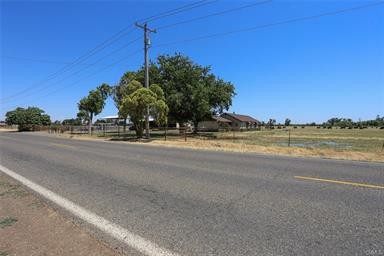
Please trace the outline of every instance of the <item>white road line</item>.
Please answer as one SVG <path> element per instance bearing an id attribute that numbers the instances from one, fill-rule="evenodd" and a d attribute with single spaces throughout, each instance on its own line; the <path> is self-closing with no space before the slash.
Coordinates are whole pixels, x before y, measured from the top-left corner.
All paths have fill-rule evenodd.
<path id="1" fill-rule="evenodd" d="M 29 188 L 63 208 L 84 221 L 93 225 L 99 229 L 129 246 L 146 255 L 153 256 L 176 256 L 179 255 L 166 249 L 162 248 L 140 236 L 133 233 L 116 224 L 111 222 L 104 218 L 95 214 L 80 206 L 41 186 L 16 173 L 1 165 L 0 166 L 0 170 L 14 179 L 20 182 Z"/>

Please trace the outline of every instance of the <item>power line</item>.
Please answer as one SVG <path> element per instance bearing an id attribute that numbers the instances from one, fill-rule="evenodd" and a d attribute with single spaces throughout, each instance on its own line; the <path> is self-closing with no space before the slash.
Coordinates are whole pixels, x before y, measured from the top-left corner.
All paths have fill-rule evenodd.
<path id="1" fill-rule="evenodd" d="M 182 7 L 172 10 L 164 12 L 162 15 L 154 16 L 149 18 L 136 21 L 138 23 L 146 23 L 160 19 L 178 14 L 186 11 L 200 7 L 211 4 L 217 2 L 218 2 L 218 0 L 206 1 L 208 0 L 203 0 L 194 3 L 185 5 Z"/>
<path id="2" fill-rule="evenodd" d="M 139 49 L 122 58 L 117 61 L 112 63 L 101 69 L 100 69 L 93 73 L 80 79 L 66 87 L 61 87 L 54 91 L 44 95 L 41 97 L 45 97 L 57 92 L 61 91 L 61 90 L 69 88 L 84 80 L 86 78 L 88 78 L 96 75 L 110 68 L 115 66 L 125 60 L 141 52 L 142 50 L 143 49 Z"/>
<path id="3" fill-rule="evenodd" d="M 24 97 L 28 97 L 32 95 L 43 91 L 46 89 L 47 89 L 53 85 L 59 84 L 64 81 L 84 71 L 95 65 L 103 60 L 108 57 L 111 56 L 117 52 L 120 51 L 125 48 L 142 38 L 142 36 L 140 36 L 135 39 L 131 41 L 119 48 L 100 58 L 91 64 L 59 80 L 52 84 L 49 84 L 45 86 L 26 95 L 24 95 Z M 7 102 L 7 100 L 3 100 L 2 103 Z"/>
<path id="4" fill-rule="evenodd" d="M 111 44 L 106 44 L 106 42 L 110 42 L 111 38 L 115 36 L 112 36 L 112 37 L 106 40 L 105 41 L 86 53 L 86 54 L 82 55 L 72 62 L 50 75 L 46 78 L 12 95 L 2 99 L 2 101 L 13 99 L 30 91 L 35 89 L 45 83 L 61 75 L 66 73 L 70 70 L 77 65 L 78 65 L 87 59 L 109 46 Z M 135 28 L 123 34 L 125 35 L 133 31 Z M 121 31 L 115 34 L 115 35 L 120 34 Z"/>
<path id="5" fill-rule="evenodd" d="M 207 15 L 194 18 L 187 20 L 158 27 L 157 30 L 165 29 L 179 25 L 188 23 L 204 19 L 225 14 L 238 11 L 260 5 L 272 2 L 272 0 L 264 0 L 266 1 L 257 2 L 234 8 L 214 13 Z"/>
<path id="6" fill-rule="evenodd" d="M 3 100 L 7 100 L 12 99 L 29 91 L 35 89 L 35 87 L 47 82 L 53 79 L 70 70 L 75 66 L 81 63 L 88 58 L 94 55 L 112 44 L 136 29 L 134 26 L 130 25 L 130 26 L 124 28 L 105 40 L 101 43 L 76 59 L 62 68 L 50 75 L 46 78 L 12 95 L 2 99 Z M 202 0 L 193 3 L 181 6 L 159 14 L 153 15 L 142 20 L 148 21 L 160 19 L 166 17 L 177 14 L 181 12 L 202 6 L 216 1 L 207 2 L 207 0 Z"/>
<path id="7" fill-rule="evenodd" d="M 6 56 L 2 55 L 4 56 L 0 56 L 2 58 L 11 59 L 11 60 L 29 62 L 35 62 L 51 64 L 69 64 L 72 62 L 65 61 L 61 61 L 42 59 L 38 59 L 22 57 L 12 56 Z M 93 64 L 87 63 L 82 63 L 84 64 L 79 64 L 77 65 L 88 66 L 94 66 Z M 106 66 L 101 64 L 97 66 Z"/>
<path id="8" fill-rule="evenodd" d="M 70 88 L 74 86 L 85 79 L 92 77 L 114 66 L 139 53 L 143 50 L 141 49 L 137 49 L 137 50 L 126 56 L 108 65 L 107 66 L 97 70 L 94 72 L 85 76 L 74 82 L 69 84 L 64 87 L 60 87 L 55 90 L 48 93 L 40 96 L 30 101 L 30 102 L 34 102 L 38 100 L 66 89 Z M 16 106 L 17 105 L 13 106 L 16 107 Z"/>
<path id="9" fill-rule="evenodd" d="M 206 35 L 201 36 L 187 39 L 180 40 L 172 42 L 155 45 L 152 47 L 162 47 L 182 43 L 190 42 L 207 39 L 217 37 L 240 33 L 258 30 L 276 26 L 308 20 L 315 19 L 327 16 L 332 16 L 344 13 L 349 12 L 355 11 L 384 4 L 384 1 L 380 1 L 378 2 L 372 3 L 355 7 L 341 9 L 329 12 L 325 12 L 320 14 L 313 15 L 290 19 L 282 21 L 271 23 L 256 26 L 235 30 Z"/>
<path id="10" fill-rule="evenodd" d="M 104 44 L 109 41 L 111 39 L 107 39 L 101 44 L 89 51 L 85 54 L 79 57 L 73 62 L 70 63 L 47 77 L 47 78 L 35 83 L 28 87 L 12 95 L 2 99 L 2 101 L 4 101 L 12 99 L 24 94 L 29 91 L 34 90 L 39 86 L 65 73 L 70 70 L 77 65 L 78 65 L 84 61 L 88 58 L 92 56 L 109 46 L 111 44 Z M 133 28 L 133 29 L 126 33 L 125 34 L 132 32 L 135 28 Z M 115 34 L 115 35 L 119 34 L 122 30 L 121 31 Z M 114 37 L 113 35 L 111 38 Z"/>

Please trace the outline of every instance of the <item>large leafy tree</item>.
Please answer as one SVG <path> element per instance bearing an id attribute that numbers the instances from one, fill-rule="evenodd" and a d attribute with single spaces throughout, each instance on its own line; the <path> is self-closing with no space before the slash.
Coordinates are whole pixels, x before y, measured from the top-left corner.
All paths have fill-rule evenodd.
<path id="1" fill-rule="evenodd" d="M 235 90 L 233 84 L 217 77 L 211 73 L 211 68 L 208 66 L 202 66 L 195 63 L 189 58 L 180 54 L 172 55 L 167 55 L 159 56 L 156 64 L 152 64 L 150 70 L 150 77 L 152 82 L 160 85 L 164 92 L 166 102 L 169 108 L 169 118 L 180 123 L 192 121 L 197 128 L 198 122 L 212 115 L 221 113 L 232 105 L 232 99 L 235 95 Z M 139 80 L 143 71 L 137 72 Z"/>
<path id="2" fill-rule="evenodd" d="M 84 117 L 84 113 L 87 116 L 84 119 L 88 120 L 88 131 L 89 135 L 91 133 L 93 117 L 99 114 L 103 109 L 105 105 L 105 102 L 111 91 L 110 87 L 106 84 L 103 84 L 100 86 L 95 90 L 91 90 L 87 96 L 81 99 L 78 105 L 79 112 L 78 117 L 79 115 L 83 117 Z"/>
<path id="3" fill-rule="evenodd" d="M 142 138 L 145 121 L 145 117 L 148 106 L 151 114 L 159 125 L 165 124 L 167 121 L 168 107 L 164 100 L 164 95 L 162 90 L 160 86 L 154 84 L 149 87 L 151 88 L 144 88 L 141 83 L 135 80 L 133 80 L 127 84 L 126 92 L 122 98 L 122 101 L 119 109 L 119 113 L 123 116 L 129 116 L 135 127 L 137 137 Z"/>
<path id="4" fill-rule="evenodd" d="M 6 113 L 6 123 L 9 125 L 18 125 L 18 130 L 21 131 L 29 131 L 34 130 L 36 126 L 44 125 L 48 125 L 51 123 L 50 116 L 46 114 L 45 115 L 45 111 L 39 108 L 35 107 L 28 107 L 27 109 L 18 107 L 14 110 Z"/>
<path id="5" fill-rule="evenodd" d="M 125 96 L 130 94 L 134 91 L 131 90 L 135 90 L 138 89 L 136 88 L 141 86 L 141 84 L 137 81 L 136 80 L 137 76 L 137 72 L 127 71 L 122 77 L 117 85 L 112 88 L 111 93 L 112 91 L 112 96 L 116 107 L 119 111 L 118 112 L 119 118 L 125 119 L 124 120 L 124 133 L 126 130 L 126 124 L 128 116 L 126 112 L 121 112 L 120 109 L 122 105 L 123 99 Z M 127 86 L 132 82 L 136 83 L 136 86 Z"/>

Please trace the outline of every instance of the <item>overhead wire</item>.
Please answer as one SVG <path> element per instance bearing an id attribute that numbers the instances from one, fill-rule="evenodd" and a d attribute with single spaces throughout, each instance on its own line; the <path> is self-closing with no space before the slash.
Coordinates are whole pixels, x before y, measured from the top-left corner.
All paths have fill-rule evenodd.
<path id="1" fill-rule="evenodd" d="M 106 66 L 91 73 L 77 80 L 76 81 L 66 85 L 65 87 L 60 87 L 55 90 L 39 96 L 28 102 L 34 102 L 40 99 L 42 99 L 48 96 L 56 93 L 61 91 L 65 89 L 68 89 L 76 85 L 85 79 L 87 79 L 101 73 L 103 71 L 113 67 L 131 57 L 141 52 L 143 50 L 140 48 L 128 55 Z M 16 107 L 16 106 L 17 105 L 13 106 Z"/>
<path id="2" fill-rule="evenodd" d="M 42 92 L 43 91 L 47 89 L 53 85 L 59 84 L 68 79 L 84 71 L 95 65 L 110 56 L 111 56 L 117 52 L 122 50 L 135 42 L 142 38 L 144 36 L 140 36 L 133 40 L 132 40 L 126 44 L 116 49 L 100 58 L 91 64 L 61 79 L 60 80 L 53 83 L 51 83 L 30 93 L 23 96 L 24 97 L 28 97 L 36 93 Z M 3 104 L 7 102 L 7 100 L 3 100 L 2 102 Z"/>
<path id="3" fill-rule="evenodd" d="M 65 73 L 70 70 L 77 65 L 81 63 L 90 57 L 101 51 L 112 44 L 136 29 L 133 25 L 131 25 L 122 29 L 93 48 L 74 60 L 74 61 L 66 65 L 62 68 L 50 75 L 46 78 L 14 94 L 7 97 L 1 99 L 2 101 L 12 99 L 21 95 L 27 92 L 36 88 L 36 86 L 40 86 L 45 83 Z M 203 6 L 217 1 L 218 0 L 211 1 L 205 0 L 201 0 L 196 2 L 190 3 L 177 8 L 172 9 L 168 11 L 145 18 L 140 20 L 146 22 L 159 19 L 180 13 L 184 11 Z"/>
<path id="4" fill-rule="evenodd" d="M 14 56 L 2 55 L 0 58 L 11 59 L 11 60 L 27 62 L 34 62 L 52 64 L 68 64 L 72 63 L 68 61 L 61 61 L 63 60 L 58 61 L 56 60 L 40 59 L 30 58 L 20 57 Z M 84 64 L 79 64 L 77 65 L 86 66 L 93 66 L 92 64 L 88 63 L 82 63 Z M 103 64 L 100 64 L 97 66 L 101 66 Z"/>
<path id="5" fill-rule="evenodd" d="M 264 4 L 270 3 L 273 1 L 271 0 L 266 0 L 264 1 L 256 2 L 238 7 L 229 9 L 206 15 L 190 19 L 178 22 L 165 25 L 157 27 L 157 30 L 167 29 L 171 27 L 177 26 L 179 25 L 197 21 L 200 20 L 206 19 L 211 17 L 223 15 L 229 13 L 238 11 L 256 6 Z"/>
<path id="6" fill-rule="evenodd" d="M 190 10 L 196 8 L 211 4 L 219 1 L 217 0 L 203 0 L 187 4 L 175 9 L 166 11 L 156 15 L 153 15 L 149 17 L 142 19 L 137 20 L 136 22 L 141 23 L 149 22 L 152 21 L 171 16 Z"/>
<path id="7" fill-rule="evenodd" d="M 331 11 L 318 14 L 289 19 L 287 20 L 270 23 L 240 29 L 211 34 L 190 38 L 180 40 L 171 42 L 154 45 L 152 47 L 154 48 L 167 46 L 181 43 L 185 43 L 217 37 L 225 36 L 240 33 L 258 30 L 281 25 L 292 23 L 309 20 L 315 19 L 327 16 L 332 16 L 348 12 L 351 12 L 384 4 L 384 0 L 372 3 L 358 6 Z"/>

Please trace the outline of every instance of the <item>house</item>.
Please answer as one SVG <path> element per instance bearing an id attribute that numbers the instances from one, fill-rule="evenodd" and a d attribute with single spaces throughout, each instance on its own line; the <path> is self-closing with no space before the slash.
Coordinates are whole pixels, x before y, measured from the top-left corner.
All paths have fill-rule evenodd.
<path id="1" fill-rule="evenodd" d="M 252 117 L 247 115 L 243 115 L 232 113 L 224 113 L 220 116 L 231 121 L 231 124 L 232 128 L 237 129 L 241 129 L 239 130 L 246 129 L 255 129 L 260 123 L 260 122 Z"/>
<path id="2" fill-rule="evenodd" d="M 124 123 L 124 119 L 119 117 L 118 115 L 113 115 L 111 116 L 107 116 L 100 118 L 106 121 L 106 123 L 110 124 L 119 125 L 123 125 Z M 129 117 L 129 115 L 126 121 L 127 125 L 131 125 L 132 123 Z M 151 116 L 149 116 L 149 120 L 151 124 L 152 123 L 154 122 L 154 118 Z"/>
<path id="3" fill-rule="evenodd" d="M 114 125 L 118 124 L 122 122 L 124 122 L 124 120 L 120 118 L 119 117 L 118 115 L 115 115 L 111 116 L 106 116 L 100 119 L 102 119 L 106 121 L 106 123 L 110 124 L 114 124 Z"/>
<path id="4" fill-rule="evenodd" d="M 217 131 L 220 129 L 229 129 L 231 126 L 231 121 L 227 119 L 220 116 L 212 116 L 212 117 L 204 121 L 199 122 L 198 125 L 197 129 L 200 131 Z"/>

